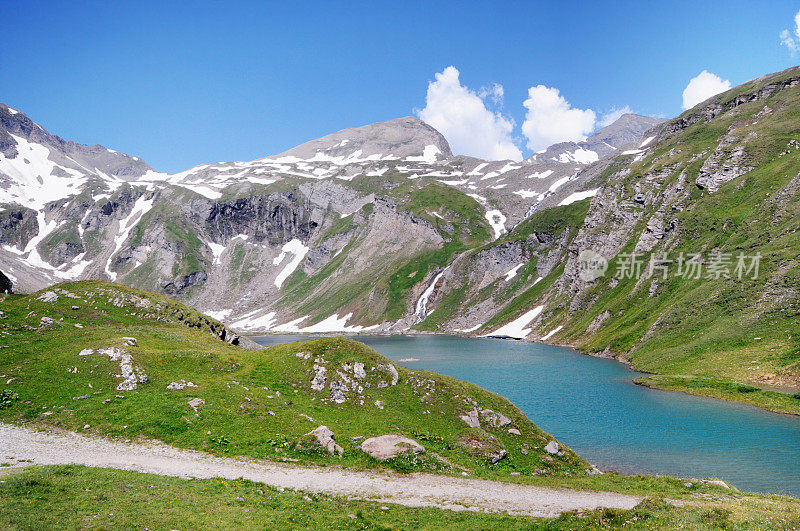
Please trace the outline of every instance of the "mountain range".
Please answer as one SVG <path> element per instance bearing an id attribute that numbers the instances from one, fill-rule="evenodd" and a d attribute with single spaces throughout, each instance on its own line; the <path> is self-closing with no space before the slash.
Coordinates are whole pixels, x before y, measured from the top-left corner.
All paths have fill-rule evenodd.
<path id="1" fill-rule="evenodd" d="M 800 189 L 800 67 L 756 79 L 718 95 L 668 121 L 628 114 L 582 141 L 556 144 L 521 162 L 484 160 L 453 154 L 443 135 L 413 116 L 341 131 L 255 161 L 203 164 L 176 174 L 159 173 L 139 158 L 99 146 L 80 145 L 52 135 L 20 111 L 0 104 L 0 268 L 20 291 L 33 291 L 62 280 L 104 279 L 180 298 L 241 332 L 398 332 L 411 330 L 538 339 L 573 345 L 599 355 L 621 357 L 641 369 L 673 378 L 651 383 L 665 387 L 687 385 L 718 387 L 717 378 L 796 387 L 800 362 L 796 325 L 800 303 L 798 196 Z M 681 258 L 692 255 L 705 270 L 696 278 L 683 275 Z M 607 267 L 600 276 L 587 278 L 584 274 L 588 252 Z M 725 255 L 727 270 L 709 276 L 710 263 Z M 734 266 L 746 254 L 750 276 L 737 275 Z M 754 257 L 759 256 L 759 271 L 753 276 Z"/>

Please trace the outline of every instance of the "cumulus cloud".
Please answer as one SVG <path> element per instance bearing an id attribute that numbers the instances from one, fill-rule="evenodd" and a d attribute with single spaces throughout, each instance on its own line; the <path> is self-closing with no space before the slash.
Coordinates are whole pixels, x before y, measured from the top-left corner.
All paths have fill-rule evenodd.
<path id="1" fill-rule="evenodd" d="M 632 109 L 627 105 L 620 108 L 615 107 L 606 113 L 604 113 L 600 120 L 596 123 L 598 128 L 602 128 L 612 124 L 619 119 L 622 115 L 632 113 Z"/>
<path id="2" fill-rule="evenodd" d="M 527 110 L 526 118 L 522 125 L 522 133 L 527 139 L 527 147 L 534 151 L 540 151 L 555 143 L 569 141 L 580 141 L 595 130 L 596 115 L 593 110 L 572 108 L 565 98 L 561 96 L 558 89 L 539 85 L 529 88 L 528 97 L 523 104 Z"/>
<path id="3" fill-rule="evenodd" d="M 502 102 L 503 90 L 501 85 L 495 84 L 477 93 L 460 83 L 458 70 L 450 65 L 443 72 L 435 74 L 435 80 L 428 84 L 425 108 L 417 111 L 418 117 L 443 134 L 455 153 L 493 160 L 511 159 L 517 161 L 522 160 L 522 154 L 513 141 L 511 134 L 515 125 L 513 120 L 505 117 L 500 112 L 493 112 L 486 108 L 484 98 L 489 98 L 496 102 Z"/>
<path id="4" fill-rule="evenodd" d="M 704 70 L 690 81 L 683 92 L 683 100 L 682 109 L 689 109 L 715 95 L 730 89 L 731 85 L 730 81 L 721 79 L 719 76 Z"/>
<path id="5" fill-rule="evenodd" d="M 792 55 L 796 54 L 800 48 L 800 11 L 798 11 L 794 18 L 794 33 L 792 33 L 787 29 L 783 30 L 779 35 L 782 44 L 788 48 Z"/>

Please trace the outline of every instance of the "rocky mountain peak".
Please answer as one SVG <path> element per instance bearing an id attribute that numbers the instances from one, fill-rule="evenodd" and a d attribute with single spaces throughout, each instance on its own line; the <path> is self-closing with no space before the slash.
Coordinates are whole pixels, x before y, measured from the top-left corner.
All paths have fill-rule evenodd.
<path id="1" fill-rule="evenodd" d="M 611 124 L 600 129 L 583 141 L 577 142 L 565 142 L 552 145 L 542 152 L 536 153 L 523 162 L 527 164 L 548 165 L 553 163 L 574 164 L 589 164 L 603 158 L 620 148 L 640 139 L 644 132 L 666 120 L 630 113 L 626 113 Z"/>
<path id="2" fill-rule="evenodd" d="M 451 158 L 453 154 L 447 141 L 442 134 L 418 118 L 409 116 L 354 128 L 345 129 L 305 143 L 273 157 L 277 159 L 288 157 L 293 157 L 304 160 L 334 158 L 361 160 L 365 159 L 376 160 L 409 159 L 417 156 L 426 161 L 434 162 Z"/>
<path id="3" fill-rule="evenodd" d="M 100 145 L 85 145 L 63 139 L 50 133 L 23 113 L 0 102 L 0 153 L 5 161 L 0 161 L 0 179 L 3 174 L 10 176 L 17 175 L 11 162 L 22 152 L 28 164 L 36 164 L 57 174 L 92 173 L 99 170 L 103 174 L 125 180 L 135 179 L 153 170 L 150 166 L 139 158 L 112 150 Z M 40 175 L 44 180 L 51 175 Z"/>

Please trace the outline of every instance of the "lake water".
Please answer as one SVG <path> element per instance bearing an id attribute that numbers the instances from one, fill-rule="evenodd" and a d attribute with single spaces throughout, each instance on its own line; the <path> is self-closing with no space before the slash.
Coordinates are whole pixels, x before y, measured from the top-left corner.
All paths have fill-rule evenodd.
<path id="1" fill-rule="evenodd" d="M 367 344 L 383 355 L 408 368 L 429 370 L 471 382 L 508 398 L 536 424 L 572 448 L 585 459 L 603 469 L 625 473 L 663 474 L 682 477 L 718 477 L 743 490 L 800 496 L 800 417 L 772 413 L 747 405 L 643 388 L 631 382 L 638 374 L 618 362 L 586 356 L 568 348 L 516 341 L 438 336 L 356 336 L 357 340 Z M 308 337 L 290 335 L 253 338 L 264 345 L 297 341 Z"/>

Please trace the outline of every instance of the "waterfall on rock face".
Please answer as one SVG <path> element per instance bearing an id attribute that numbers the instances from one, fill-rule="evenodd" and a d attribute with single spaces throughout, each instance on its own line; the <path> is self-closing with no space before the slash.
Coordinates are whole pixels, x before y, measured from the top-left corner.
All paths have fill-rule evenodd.
<path id="1" fill-rule="evenodd" d="M 449 268 L 448 266 L 435 276 L 431 283 L 422 294 L 418 300 L 416 306 L 415 315 L 417 319 L 415 323 L 418 323 L 425 319 L 430 312 L 428 312 L 427 307 L 428 302 L 438 282 L 444 274 Z"/>

